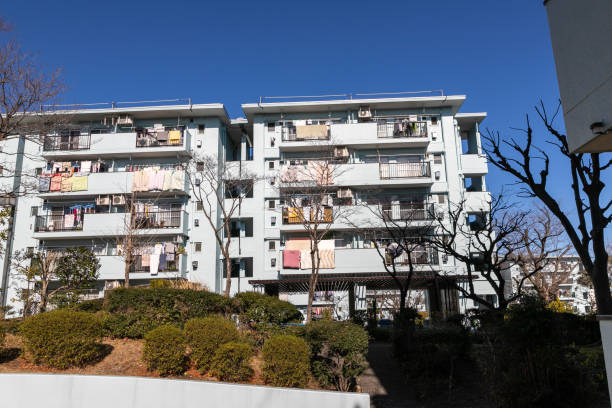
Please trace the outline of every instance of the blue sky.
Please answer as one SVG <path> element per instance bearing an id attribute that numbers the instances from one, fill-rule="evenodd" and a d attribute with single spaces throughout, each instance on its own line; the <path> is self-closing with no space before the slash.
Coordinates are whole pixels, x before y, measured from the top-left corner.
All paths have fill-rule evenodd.
<path id="1" fill-rule="evenodd" d="M 468 98 L 461 111 L 485 111 L 489 114 L 482 127 L 498 130 L 507 137 L 517 134 L 509 128 L 524 126 L 525 116 L 541 98 L 551 110 L 556 106 L 559 94 L 545 10 L 542 1 L 527 0 L 501 1 L 470 0 L 390 1 L 239 1 L 214 2 L 200 1 L 39 1 L 5 1 L 1 13 L 17 27 L 13 33 L 27 50 L 38 52 L 41 61 L 52 67 L 62 67 L 68 90 L 64 98 L 65 103 L 82 103 L 191 97 L 195 103 L 223 102 L 232 116 L 241 116 L 240 103 L 256 101 L 259 96 L 428 90 L 443 88 L 447 94 L 466 94 Z M 562 203 L 572 205 L 567 194 L 569 175 L 563 166 L 554 166 L 550 184 Z M 487 182 L 490 190 L 497 191 L 510 179 L 491 167 Z M 547 147 L 557 164 L 560 159 L 553 148 Z M 542 137 L 542 126 L 534 126 Z M 612 183 L 609 170 L 606 181 Z"/>

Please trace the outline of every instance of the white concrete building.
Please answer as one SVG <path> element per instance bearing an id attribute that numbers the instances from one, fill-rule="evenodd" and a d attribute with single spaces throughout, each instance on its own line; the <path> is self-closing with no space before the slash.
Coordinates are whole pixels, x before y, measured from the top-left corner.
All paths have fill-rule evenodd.
<path id="1" fill-rule="evenodd" d="M 330 199 L 331 235 L 327 248 L 334 257 L 322 270 L 315 303 L 317 314 L 332 306 L 338 318 L 346 316 L 351 308 L 364 309 L 368 292 L 394 288 L 375 249 L 346 224 L 333 224 L 334 207 L 363 203 L 369 191 L 392 196 L 400 214 L 407 199 L 427 215 L 426 207 L 447 212 L 450 203 L 465 199 L 473 215 L 483 212 L 490 195 L 486 190 L 487 159 L 481 150 L 479 127 L 485 113 L 458 113 L 466 96 L 402 97 L 243 104 L 245 118 L 230 120 L 222 104 L 159 106 L 78 110 L 71 112 L 71 125 L 45 137 L 43 145 L 19 138 L 4 141 L 3 151 L 22 149 L 28 155 L 16 155 L 16 174 L 26 174 L 39 182 L 38 193 L 16 198 L 11 243 L 12 250 L 88 246 L 99 256 L 101 266 L 97 295 L 123 280 L 125 260 L 120 256 L 130 212 L 125 203 L 133 196 L 138 205 L 134 215 L 149 220 L 139 236 L 147 239 L 151 247 L 162 243 L 164 255 L 151 264 L 142 257 L 133 268 L 130 279 L 137 284 L 160 278 L 182 278 L 201 283 L 220 293 L 224 287 L 223 262 L 217 245 L 179 165 L 192 153 L 213 154 L 228 162 L 236 162 L 253 173 L 264 177 L 244 200 L 232 223 L 232 291 L 258 290 L 278 295 L 305 309 L 308 269 L 284 268 L 283 255 L 289 243 L 303 236 L 303 227 L 290 221 L 278 182 L 282 170 L 293 165 L 303 165 L 316 156 L 317 144 L 332 143 L 339 148 L 339 159 L 346 170 L 334 183 L 338 190 Z M 428 309 L 455 312 L 476 306 L 433 280 L 436 272 L 461 277 L 464 265 L 424 248 L 416 281 L 425 294 Z M 10 262 L 5 256 L 2 274 L 2 304 L 14 304 L 17 314 L 21 305 L 14 301 L 19 282 L 11 278 Z M 139 170 L 154 168 L 163 176 L 158 185 L 143 185 Z M 475 283 L 480 293 L 494 296 L 493 290 L 482 280 Z M 314 141 L 307 136 L 318 133 Z"/>

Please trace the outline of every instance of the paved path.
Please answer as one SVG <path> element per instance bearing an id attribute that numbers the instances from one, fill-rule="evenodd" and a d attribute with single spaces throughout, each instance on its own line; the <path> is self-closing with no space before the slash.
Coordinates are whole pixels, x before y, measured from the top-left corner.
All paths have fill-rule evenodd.
<path id="1" fill-rule="evenodd" d="M 369 368 L 359 377 L 359 383 L 362 387 L 362 391 L 370 394 L 372 408 L 394 408 L 421 407 L 422 405 L 414 401 L 414 396 L 409 392 L 409 388 L 405 382 L 398 364 L 392 355 L 392 347 L 390 343 L 372 342 L 369 347 L 368 358 Z"/>

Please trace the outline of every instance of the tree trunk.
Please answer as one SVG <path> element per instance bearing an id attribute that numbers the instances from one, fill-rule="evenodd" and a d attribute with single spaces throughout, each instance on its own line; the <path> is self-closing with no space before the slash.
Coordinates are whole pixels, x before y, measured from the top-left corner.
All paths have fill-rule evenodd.
<path id="1" fill-rule="evenodd" d="M 129 275 L 132 262 L 132 256 L 128 255 L 125 260 L 124 275 L 124 286 L 125 288 L 129 288 L 130 284 L 130 279 Z"/>
<path id="2" fill-rule="evenodd" d="M 311 256 L 312 266 L 310 279 L 309 284 L 308 296 L 307 305 L 307 310 L 306 323 L 310 323 L 312 320 L 312 305 L 317 282 L 318 274 L 318 264 L 315 263 L 315 258 L 317 258 L 315 255 L 318 249 L 317 245 L 315 244 L 314 250 L 311 251 Z"/>
<path id="3" fill-rule="evenodd" d="M 610 290 L 607 266 L 607 257 L 599 256 L 595 253 L 595 261 L 592 270 L 588 272 L 592 279 L 597 305 L 597 313 L 600 315 L 612 315 L 612 299 L 610 296 Z"/>
<path id="4" fill-rule="evenodd" d="M 224 294 L 225 298 L 230 296 L 231 282 L 231 259 L 228 255 L 223 258 L 225 259 L 226 273 L 226 278 Z"/>
<path id="5" fill-rule="evenodd" d="M 404 312 L 406 307 L 406 299 L 408 292 L 407 288 L 401 288 L 400 291 L 400 301 L 399 312 L 401 316 Z"/>
<path id="6" fill-rule="evenodd" d="M 42 313 L 46 311 L 47 304 L 48 300 L 48 283 L 47 283 L 43 281 L 41 283 L 40 300 L 39 309 L 39 313 Z"/>

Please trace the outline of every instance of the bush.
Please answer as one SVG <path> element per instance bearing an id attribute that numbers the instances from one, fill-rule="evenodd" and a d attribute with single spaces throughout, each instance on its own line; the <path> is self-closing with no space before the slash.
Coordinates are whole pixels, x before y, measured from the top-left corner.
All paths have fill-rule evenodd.
<path id="1" fill-rule="evenodd" d="M 310 351 L 308 345 L 303 339 L 289 335 L 279 335 L 271 338 L 265 342 L 263 349 L 263 377 L 266 382 L 275 386 L 296 387 L 300 387 L 305 385 L 308 379 L 309 363 L 309 355 Z"/>
<path id="2" fill-rule="evenodd" d="M 253 371 L 250 365 L 252 350 L 250 346 L 244 343 L 234 342 L 229 342 L 220 346 L 216 351 L 211 361 L 211 366 L 210 373 L 223 381 L 247 381 L 253 376 Z"/>
<path id="3" fill-rule="evenodd" d="M 143 338 L 145 334 L 160 326 L 159 322 L 148 316 L 144 316 L 140 314 L 120 314 L 114 315 L 107 312 L 101 312 L 100 315 L 102 319 L 103 329 L 104 335 L 114 338 L 127 338 L 136 339 Z"/>
<path id="4" fill-rule="evenodd" d="M 106 330 L 114 337 L 142 338 L 145 333 L 153 328 L 166 324 L 171 324 L 181 328 L 189 319 L 227 312 L 230 306 L 229 300 L 221 295 L 201 290 L 162 288 L 117 288 L 107 293 L 104 303 L 104 310 L 117 318 L 108 320 Z"/>
<path id="5" fill-rule="evenodd" d="M 322 386 L 333 385 L 338 391 L 349 391 L 355 389 L 357 377 L 366 369 L 365 356 L 367 352 L 369 336 L 364 328 L 349 322 L 338 322 L 322 320 L 310 323 L 304 327 L 304 337 L 311 347 L 311 366 L 313 374 Z"/>
<path id="6" fill-rule="evenodd" d="M 95 313 L 103 310 L 103 305 L 104 299 L 100 298 L 99 299 L 95 299 L 83 301 L 79 303 L 74 306 L 74 310 L 79 311 Z"/>
<path id="7" fill-rule="evenodd" d="M 280 300 L 276 297 L 266 295 L 253 292 L 242 292 L 237 294 L 234 299 L 237 313 L 239 313 L 241 321 L 248 322 L 278 324 L 292 322 L 302 322 L 302 315 L 296 307 L 289 302 Z"/>
<path id="8" fill-rule="evenodd" d="M 191 347 L 191 359 L 199 370 L 203 373 L 207 372 L 210 368 L 213 357 L 217 349 L 222 345 L 226 343 L 233 342 L 239 339 L 239 333 L 234 323 L 220 317 L 214 317 L 209 317 L 188 320 L 184 327 L 187 344 Z"/>
<path id="9" fill-rule="evenodd" d="M 587 406 L 601 396 L 597 391 L 605 391 L 605 369 L 597 353 L 580 346 L 596 342 L 595 320 L 567 313 L 561 313 L 548 309 L 540 300 L 527 298 L 521 303 L 510 308 L 503 319 L 495 321 L 483 319 L 482 330 L 488 341 L 481 348 L 481 355 L 479 359 L 491 401 L 495 405 L 505 407 L 534 406 L 549 406 L 562 407 Z"/>
<path id="10" fill-rule="evenodd" d="M 145 343 L 143 351 L 143 359 L 147 364 L 149 370 L 157 370 L 161 376 L 183 374 L 187 366 L 185 337 L 181 330 L 171 325 L 163 325 L 149 332 L 145 336 Z"/>
<path id="11" fill-rule="evenodd" d="M 27 350 L 35 363 L 63 369 L 73 366 L 82 366 L 95 360 L 101 356 L 102 350 L 100 343 L 102 332 L 102 326 L 99 318 L 89 313 L 66 310 L 57 310 L 36 315 L 25 320 L 19 328 Z"/>

